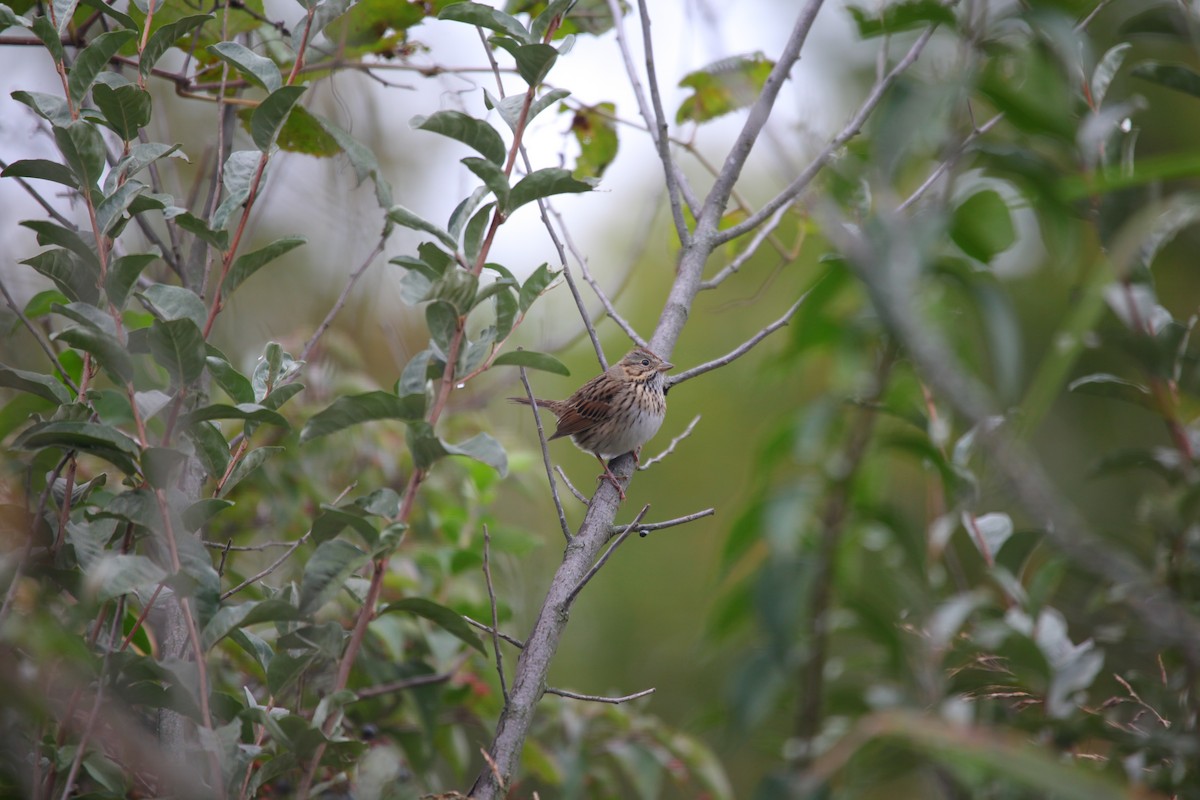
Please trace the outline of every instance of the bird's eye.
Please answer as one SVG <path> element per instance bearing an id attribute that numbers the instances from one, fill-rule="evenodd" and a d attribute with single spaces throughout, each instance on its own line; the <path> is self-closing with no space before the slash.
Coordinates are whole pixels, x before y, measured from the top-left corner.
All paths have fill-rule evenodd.
<path id="1" fill-rule="evenodd" d="M 647 359 L 642 359 L 641 364 L 643 366 L 649 366 L 651 362 Z"/>

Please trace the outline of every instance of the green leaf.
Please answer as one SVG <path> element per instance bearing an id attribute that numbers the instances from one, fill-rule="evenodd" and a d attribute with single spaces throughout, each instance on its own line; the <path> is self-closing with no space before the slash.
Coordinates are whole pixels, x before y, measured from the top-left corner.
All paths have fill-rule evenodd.
<path id="1" fill-rule="evenodd" d="M 1015 242 L 1016 236 L 1008 206 L 998 193 L 993 190 L 985 190 L 976 193 L 960 204 L 955 210 L 950 229 L 950 238 L 968 255 L 987 264 L 997 254 L 1007 249 Z"/>
<path id="2" fill-rule="evenodd" d="M 511 130 L 515 131 L 520 121 L 521 111 L 524 106 L 524 94 L 516 94 L 500 99 L 493 98 L 485 91 L 485 98 L 499 113 Z M 544 93 L 530 104 L 530 108 L 526 113 L 525 121 L 526 125 L 548 107 L 570 96 L 571 92 L 561 89 L 554 89 Z"/>
<path id="3" fill-rule="evenodd" d="M 510 191 L 509 179 L 501 167 L 490 160 L 476 157 L 469 157 L 461 160 L 462 163 L 484 182 L 485 186 L 490 190 L 502 207 L 507 203 Z"/>
<path id="4" fill-rule="evenodd" d="M 38 396 L 58 405 L 64 405 L 71 402 L 71 395 L 64 385 L 58 380 L 50 375 L 26 371 L 0 364 L 0 387 L 15 389 Z"/>
<path id="5" fill-rule="evenodd" d="M 285 403 L 294 396 L 304 390 L 305 385 L 298 382 L 293 382 L 280 386 L 276 386 L 270 393 L 262 399 L 261 404 L 265 407 L 272 410 L 277 410 Z"/>
<path id="6" fill-rule="evenodd" d="M 229 478 L 222 487 L 218 496 L 223 498 L 239 483 L 246 477 L 261 466 L 269 458 L 277 453 L 282 452 L 285 448 L 277 446 L 268 446 L 252 450 L 238 462 Z"/>
<path id="7" fill-rule="evenodd" d="M 369 559 L 366 553 L 343 540 L 335 539 L 321 543 L 305 564 L 299 594 L 299 609 L 302 615 L 311 614 L 319 609 L 339 592 L 347 579 Z"/>
<path id="8" fill-rule="evenodd" d="M 290 427 L 288 421 L 276 411 L 255 403 L 246 402 L 233 406 L 221 404 L 207 405 L 194 410 L 185 416 L 185 425 L 201 421 L 224 419 L 237 419 L 273 425 L 284 428 Z"/>
<path id="9" fill-rule="evenodd" d="M 515 18 L 494 8 L 474 2 L 458 2 L 443 7 L 438 13 L 438 18 L 442 20 L 456 21 L 496 31 L 528 44 L 536 41 L 525 27 Z"/>
<path id="10" fill-rule="evenodd" d="M 501 339 L 508 336 L 514 326 L 519 309 L 518 297 L 511 291 L 502 291 L 494 294 L 494 302 L 496 318 L 495 326 L 497 331 L 497 338 Z"/>
<path id="11" fill-rule="evenodd" d="M 107 66 L 109 61 L 123 45 L 135 38 L 137 34 L 130 30 L 115 30 L 98 35 L 92 41 L 77 57 L 70 70 L 68 77 L 68 94 L 73 104 L 78 108 L 99 74 Z"/>
<path id="12" fill-rule="evenodd" d="M 179 207 L 170 207 L 165 210 L 163 215 L 166 220 L 171 221 L 184 230 L 196 236 L 219 251 L 225 251 L 229 245 L 229 233 L 224 230 L 215 230 L 202 219 Z"/>
<path id="13" fill-rule="evenodd" d="M 65 127 L 55 127 L 54 132 L 55 140 L 68 165 L 76 177 L 81 191 L 90 192 L 94 190 L 105 165 L 105 147 L 100 133 L 90 122 L 76 121 Z"/>
<path id="14" fill-rule="evenodd" d="M 220 608 L 208 622 L 201 634 L 202 648 L 206 651 L 210 649 L 226 636 L 238 629 L 265 622 L 297 620 L 301 618 L 300 611 L 290 603 L 280 599 L 270 599 L 261 601 L 251 601 L 235 605 L 227 605 Z"/>
<path id="15" fill-rule="evenodd" d="M 594 181 L 585 181 L 577 179 L 567 170 L 559 168 L 546 168 L 530 173 L 513 186 L 508 201 L 504 209 L 506 216 L 525 204 L 542 198 L 567 193 L 579 193 L 592 191 L 595 185 Z"/>
<path id="16" fill-rule="evenodd" d="M 174 385 L 187 385 L 197 379 L 204 370 L 206 354 L 204 337 L 200 329 L 190 318 L 171 320 L 154 320 L 147 338 L 151 354 L 155 361 L 166 369 Z"/>
<path id="17" fill-rule="evenodd" d="M 161 447 L 147 447 L 142 456 L 142 472 L 146 479 L 147 484 L 155 488 L 167 490 L 177 486 L 182 471 L 188 460 L 188 455 L 176 449 Z"/>
<path id="18" fill-rule="evenodd" d="M 148 77 L 152 69 L 158 61 L 170 47 L 174 46 L 179 39 L 204 25 L 208 21 L 214 18 L 212 14 L 202 14 L 183 17 L 160 27 L 151 34 L 140 56 L 139 65 L 139 71 L 143 77 Z"/>
<path id="19" fill-rule="evenodd" d="M 434 301 L 427 305 L 425 311 L 427 324 L 433 341 L 444 353 L 448 352 L 450 344 L 457 329 L 459 314 L 453 306 L 444 301 Z"/>
<path id="20" fill-rule="evenodd" d="M 189 288 L 157 283 L 137 294 L 157 318 L 163 320 L 189 319 L 200 329 L 206 324 L 207 310 L 202 299 Z"/>
<path id="21" fill-rule="evenodd" d="M 183 512 L 182 517 L 187 532 L 195 532 L 205 525 L 220 512 L 235 505 L 230 501 L 216 498 L 206 498 L 197 501 L 188 506 Z"/>
<path id="22" fill-rule="evenodd" d="M 93 327 L 82 325 L 67 328 L 51 336 L 54 341 L 62 341 L 75 348 L 91 353 L 100 363 L 103 368 L 119 383 L 125 383 L 132 380 L 134 372 L 133 361 L 128 351 L 116 338 Z"/>
<path id="23" fill-rule="evenodd" d="M 509 365 L 541 370 L 569 377 L 570 373 L 564 364 L 554 357 L 548 354 L 525 350 L 517 350 L 503 353 L 493 361 L 493 366 L 502 366 Z"/>
<path id="24" fill-rule="evenodd" d="M 558 276 L 558 272 L 550 271 L 547 264 L 541 264 L 521 287 L 519 295 L 519 305 L 521 313 L 526 313 L 533 303 Z"/>
<path id="25" fill-rule="evenodd" d="M 480 209 L 470 220 L 466 226 L 463 239 L 464 254 L 470 263 L 474 263 L 478 260 L 485 231 L 491 218 L 495 203 L 489 203 Z"/>
<path id="26" fill-rule="evenodd" d="M 229 446 L 221 432 L 215 425 L 205 422 L 183 428 L 185 433 L 195 447 L 195 454 L 209 476 L 214 479 L 219 479 L 223 477 L 227 469 L 230 456 Z"/>
<path id="27" fill-rule="evenodd" d="M 0 173 L 0 177 L 29 178 L 50 181 L 64 185 L 74 189 L 79 189 L 80 185 L 73 171 L 65 165 L 57 162 L 43 159 L 25 159 L 11 163 Z"/>
<path id="28" fill-rule="evenodd" d="M 129 292 L 139 276 L 145 268 L 160 257 L 156 254 L 133 254 L 119 257 L 110 263 L 105 283 L 105 290 L 109 300 L 119 311 L 124 308 Z"/>
<path id="29" fill-rule="evenodd" d="M 213 349 L 210 345 L 206 359 L 206 365 L 210 374 L 220 387 L 237 403 L 251 403 L 254 399 L 254 391 L 250 380 L 237 370 L 221 355 L 213 355 Z"/>
<path id="30" fill-rule="evenodd" d="M 396 612 L 402 612 L 415 614 L 431 621 L 481 653 L 487 653 L 482 641 L 462 615 L 445 606 L 424 598 L 406 598 L 389 604 L 379 611 L 380 615 Z"/>
<path id="31" fill-rule="evenodd" d="M 1091 100 L 1097 108 L 1102 106 L 1112 80 L 1120 68 L 1128 51 L 1132 45 L 1127 42 L 1122 42 L 1110 48 L 1099 61 L 1093 73 L 1090 84 Z"/>
<path id="32" fill-rule="evenodd" d="M 463 228 L 480 203 L 488 194 L 488 187 L 477 187 L 469 196 L 459 203 L 448 220 L 447 231 L 454 239 L 460 236 Z"/>
<path id="33" fill-rule="evenodd" d="M 448 232 L 431 222 L 410 211 L 402 206 L 396 205 L 387 210 L 387 218 L 391 221 L 411 229 L 427 232 L 435 236 L 453 250 L 457 244 L 454 238 L 450 236 Z"/>
<path id="34" fill-rule="evenodd" d="M 503 141 L 494 128 L 482 121 L 457 111 L 440 111 L 428 117 L 419 116 L 412 119 L 411 126 L 417 129 L 433 132 L 461 142 L 474 149 L 486 158 L 499 165 L 503 165 L 507 152 Z"/>
<path id="35" fill-rule="evenodd" d="M 238 42 L 227 41 L 207 46 L 208 52 L 233 66 L 249 80 L 270 93 L 277 91 L 282 85 L 282 77 L 276 64 L 269 59 L 259 55 Z"/>
<path id="36" fill-rule="evenodd" d="M 1108 373 L 1093 373 L 1073 380 L 1068 384 L 1067 391 L 1120 400 L 1128 403 L 1155 410 L 1155 405 L 1150 391 L 1147 387 L 1135 382 L 1126 380 Z"/>
<path id="37" fill-rule="evenodd" d="M 459 316 L 465 316 L 474 305 L 478 284 L 478 277 L 466 270 L 455 267 L 446 270 L 442 275 L 430 288 L 428 299 L 442 301 L 450 304 Z"/>
<path id="38" fill-rule="evenodd" d="M 616 157 L 619 146 L 619 141 L 615 127 L 615 104 L 607 102 L 576 110 L 571 123 L 571 130 L 580 146 L 580 155 L 576 162 L 574 174 L 581 177 L 599 178 Z"/>
<path id="39" fill-rule="evenodd" d="M 99 291 L 96 282 L 99 273 L 90 273 L 68 250 L 57 248 L 43 252 L 19 263 L 33 267 L 37 271 L 54 282 L 57 287 L 72 301 L 95 305 L 99 297 Z"/>
<path id="40" fill-rule="evenodd" d="M 397 395 L 402 398 L 419 397 L 423 407 L 428 378 L 428 368 L 433 355 L 431 350 L 425 349 L 412 358 L 404 368 L 397 386 Z M 417 418 L 423 417 L 423 408 Z"/>
<path id="41" fill-rule="evenodd" d="M 253 140 L 260 150 L 268 152 L 293 107 L 307 88 L 301 85 L 292 86 L 284 86 L 274 91 L 255 109 L 251 118 L 250 128 Z"/>
<path id="42" fill-rule="evenodd" d="M 0 4 L 0 31 L 12 27 L 18 27 L 29 28 L 31 24 L 30 20 L 16 13 L 8 5 Z"/>
<path id="43" fill-rule="evenodd" d="M 109 461 L 129 475 L 136 473 L 135 461 L 140 457 L 140 448 L 137 442 L 112 427 L 98 423 L 79 421 L 53 421 L 38 423 L 23 431 L 13 443 L 13 448 L 33 450 L 49 447 L 55 447 L 65 450 L 77 450 L 95 455 Z"/>
<path id="44" fill-rule="evenodd" d="M 374 524 L 363 517 L 361 513 L 356 513 L 325 504 L 322 504 L 320 513 L 313 522 L 312 529 L 312 538 L 314 542 L 321 543 L 331 540 L 347 527 L 351 527 L 372 548 L 378 540 L 379 534 Z"/>
<path id="45" fill-rule="evenodd" d="M 92 275 L 98 275 L 100 271 L 98 258 L 94 250 L 75 230 L 66 228 L 52 222 L 44 220 L 24 220 L 20 225 L 34 231 L 37 236 L 37 243 L 42 246 L 58 246 L 66 249 L 78 256 Z"/>
<path id="46" fill-rule="evenodd" d="M 97 225 L 104 234 L 112 234 L 122 223 L 125 214 L 130 211 L 130 207 L 141 194 L 147 191 L 149 187 L 137 181 L 131 180 L 122 184 L 110 195 L 103 198 L 96 208 L 96 215 Z"/>
<path id="47" fill-rule="evenodd" d="M 358 184 L 370 176 L 375 184 L 377 201 L 381 208 L 387 209 L 393 205 L 391 185 L 381 173 L 377 158 L 372 151 L 335 123 L 319 115 L 313 115 L 318 123 L 334 140 L 346 155 L 355 171 Z"/>
<path id="48" fill-rule="evenodd" d="M 155 585 L 167 578 L 167 572 L 144 555 L 117 554 L 105 556 L 93 564 L 87 575 L 87 585 L 91 595 L 96 601 L 103 602 L 144 587 Z"/>
<path id="49" fill-rule="evenodd" d="M 693 89 L 693 93 L 682 102 L 676 113 L 676 122 L 705 122 L 748 106 L 758 98 L 767 79 L 774 67 L 774 62 L 768 59 L 760 52 L 749 55 L 730 57 L 688 74 L 678 83 L 681 87 Z"/>
<path id="50" fill-rule="evenodd" d="M 507 456 L 501 445 L 493 438 L 487 434 L 481 433 L 458 445 L 449 444 L 438 438 L 429 424 L 423 420 L 409 422 L 406 436 L 406 440 L 414 461 L 414 465 L 419 469 L 426 470 L 439 459 L 448 455 L 460 455 L 469 457 L 493 467 L 503 478 L 507 473 Z"/>
<path id="51" fill-rule="evenodd" d="M 235 261 L 221 288 L 222 297 L 228 297 L 247 279 L 267 264 L 295 248 L 306 243 L 308 238 L 301 236 L 288 236 L 279 239 L 260 249 L 238 257 Z"/>
<path id="52" fill-rule="evenodd" d="M 388 419 L 403 420 L 420 420 L 423 410 L 423 402 L 417 403 L 408 397 L 402 398 L 384 391 L 375 391 L 363 394 L 338 398 L 333 404 L 310 419 L 301 431 L 300 440 L 304 442 L 365 422 Z"/>
<path id="53" fill-rule="evenodd" d="M 134 85 L 130 85 L 113 88 L 105 84 L 97 84 L 93 90 L 93 99 L 109 125 L 124 141 L 128 142 L 137 138 L 139 129 L 145 127 L 151 119 L 152 107 L 151 95 L 146 91 Z"/>
<path id="54" fill-rule="evenodd" d="M 1181 64 L 1171 64 L 1154 61 L 1145 61 L 1133 67 L 1130 74 L 1138 78 L 1156 83 L 1167 88 L 1200 98 L 1200 73 L 1188 66 Z"/>
<path id="55" fill-rule="evenodd" d="M 954 26 L 955 20 L 953 10 L 937 0 L 906 0 L 902 2 L 884 4 L 882 13 L 877 16 L 873 15 L 874 9 L 869 10 L 855 6 L 850 6 L 846 9 L 853 16 L 861 37 L 865 39 L 941 24 Z"/>
<path id="56" fill-rule="evenodd" d="M 547 44 L 537 43 L 522 45 L 514 50 L 510 50 L 515 60 L 518 72 L 529 86 L 534 87 L 540 85 L 554 65 L 559 54 L 555 48 Z"/>

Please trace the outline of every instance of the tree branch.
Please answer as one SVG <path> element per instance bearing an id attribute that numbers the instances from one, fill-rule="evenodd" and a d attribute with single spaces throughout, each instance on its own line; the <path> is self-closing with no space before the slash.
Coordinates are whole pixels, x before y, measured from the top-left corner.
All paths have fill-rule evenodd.
<path id="1" fill-rule="evenodd" d="M 766 326 L 733 350 L 723 356 L 667 378 L 667 389 L 730 363 L 744 355 L 769 335 L 787 324 L 813 290 L 811 287 L 779 318 Z"/>
<path id="2" fill-rule="evenodd" d="M 520 379 L 526 391 L 530 404 L 537 431 L 545 470 L 560 524 L 561 529 L 567 543 L 571 542 L 572 536 L 558 492 L 552 469 L 551 459 L 548 450 L 548 445 L 535 398 L 524 367 L 519 367 L 519 373 Z"/>
<path id="3" fill-rule="evenodd" d="M 629 695 L 616 697 L 582 694 L 567 690 L 548 687 L 546 693 L 572 699 L 610 704 L 620 704 L 652 694 L 656 691 L 654 687 Z"/>
<path id="4" fill-rule="evenodd" d="M 897 77 L 915 62 L 932 36 L 934 28 L 930 27 L 922 33 L 895 67 L 873 86 L 868 95 L 846 126 L 826 145 L 800 174 L 782 192 L 740 223 L 716 233 L 717 244 L 721 244 L 739 237 L 760 225 L 778 210 L 792 202 L 811 182 L 830 159 L 847 142 L 856 135 Z"/>

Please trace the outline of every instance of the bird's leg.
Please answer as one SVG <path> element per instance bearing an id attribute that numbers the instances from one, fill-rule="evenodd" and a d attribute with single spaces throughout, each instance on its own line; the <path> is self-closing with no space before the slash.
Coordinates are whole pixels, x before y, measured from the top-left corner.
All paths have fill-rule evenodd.
<path id="1" fill-rule="evenodd" d="M 598 480 L 608 479 L 617 490 L 622 501 L 626 500 L 626 496 L 617 478 L 612 472 L 607 463 L 600 455 L 596 454 L 598 460 L 604 469 L 604 473 L 598 477 Z"/>

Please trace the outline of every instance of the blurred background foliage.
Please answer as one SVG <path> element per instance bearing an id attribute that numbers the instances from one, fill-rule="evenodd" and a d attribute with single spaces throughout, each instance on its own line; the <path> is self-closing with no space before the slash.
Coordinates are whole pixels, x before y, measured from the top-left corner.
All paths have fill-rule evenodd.
<path id="1" fill-rule="evenodd" d="M 541 703 L 514 797 L 1071 797 L 1200 797 L 1195 661 L 1128 611 L 1128 593 L 1153 590 L 1195 616 L 1200 555 L 1196 466 L 1196 195 L 1200 86 L 1195 9 L 1175 2 L 912 2 L 824 9 L 814 46 L 823 92 L 857 98 L 875 82 L 877 47 L 898 58 L 931 22 L 939 26 L 921 60 L 901 76 L 862 130 L 734 275 L 699 295 L 673 361 L 684 368 L 728 352 L 809 292 L 791 323 L 745 357 L 677 388 L 651 455 L 700 417 L 669 458 L 634 477 L 625 513 L 651 502 L 653 520 L 715 507 L 714 517 L 629 540 L 581 596 L 551 671 L 551 685 L 591 694 L 656 693 L 620 707 L 549 696 Z M 350 678 L 344 735 L 324 753 L 328 796 L 411 797 L 470 784 L 502 702 L 488 639 L 458 617 L 491 620 L 482 538 L 487 527 L 501 628 L 516 637 L 529 630 L 561 550 L 531 417 L 501 399 L 521 390 L 512 369 L 495 369 L 454 393 L 438 434 L 455 443 L 487 430 L 508 450 L 507 476 L 480 462 L 447 458 L 430 473 L 383 583 L 383 606 Z M 87 543 L 116 552 L 128 518 L 101 513 L 127 490 L 111 466 L 82 456 L 76 487 L 108 471 L 108 481 L 66 504 L 46 486 L 63 449 L 21 447 L 31 414 L 53 415 L 56 394 L 7 371 L 0 425 L 6 438 L 3 639 L 4 788 L 28 796 L 72 795 L 63 777 L 74 768 L 79 796 L 116 797 L 153 792 L 136 740 L 78 751 L 83 703 L 101 685 L 149 729 L 157 708 L 199 717 L 187 659 L 164 659 L 156 621 L 138 622 L 159 577 L 98 575 Z M 463 106 L 482 119 L 486 71 L 458 84 L 436 15 L 451 4 L 360 2 L 324 28 L 326 54 L 381 70 L 354 80 L 310 55 L 306 109 L 336 119 L 379 158 L 373 174 L 306 112 L 289 115 L 247 251 L 299 230 L 310 239 L 238 291 L 210 339 L 248 379 L 271 340 L 298 354 L 380 229 L 381 176 L 400 202 L 440 221 L 471 188 L 435 165 L 461 155 L 404 124 L 410 116 Z M 279 409 L 286 425 L 223 424 L 222 437 L 283 449 L 243 478 L 200 530 L 224 592 L 257 574 L 317 522 L 365 497 L 389 505 L 414 469 L 402 421 L 377 422 L 300 444 L 297 432 L 338 398 L 392 387 L 430 336 L 421 310 L 403 303 L 399 266 L 375 266 L 303 368 L 304 391 Z M 289 796 L 318 745 L 331 680 L 368 581 L 347 572 L 300 625 L 285 615 L 239 621 L 208 656 L 217 753 L 231 794 Z M 598 277 L 639 332 L 651 331 L 671 281 L 675 245 L 661 198 L 636 206 L 660 181 L 639 145 L 611 75 L 584 90 L 553 72 L 547 84 L 579 93 L 548 111 L 534 160 L 603 178 L 605 191 L 561 199 Z M 761 87 L 776 38 L 769 30 L 794 4 L 765 3 L 734 13 L 753 33 L 700 69 L 660 61 L 664 84 L 681 83 L 673 113 L 687 170 L 695 182 Z M 995 401 L 996 420 L 972 426 L 915 369 L 868 279 L 835 248 L 832 227 L 849 228 L 891 253 L 903 297 Z M 1030 445 L 1058 491 L 1113 553 L 1128 553 L 1153 579 L 1152 587 L 1103 581 L 1063 556 L 984 453 L 979 440 L 998 431 Z M 731 226 L 789 181 L 857 104 L 841 98 L 807 118 L 798 88 L 751 170 Z M 597 368 L 567 290 L 558 283 L 534 308 L 513 342 L 560 356 L 572 375 L 530 372 L 538 396 L 565 397 Z M 181 144 L 191 160 L 162 171 L 177 198 L 213 168 L 211 108 L 151 80 L 156 137 Z M 63 327 L 25 261 L 39 247 L 17 223 L 41 213 L 6 179 L 3 280 L 41 331 Z M 265 21 L 304 13 L 246 2 L 228 11 L 229 29 L 288 71 L 287 37 Z M 578 2 L 560 32 L 580 37 L 562 61 L 600 72 L 591 43 L 612 36 L 605 3 Z M 302 589 L 316 540 L 238 597 L 305 608 Z M 531 219 L 501 233 L 494 256 L 523 279 L 553 251 Z M 50 373 L 12 308 L 5 311 L 5 365 Z M 202 55 L 221 38 L 219 16 L 177 43 L 203 62 L 195 80 L 211 84 L 222 61 Z M 556 443 L 550 453 L 585 494 L 592 490 L 592 457 Z M 52 64 L 9 77 L 10 90 L 54 91 Z M 128 430 L 118 393 L 89 401 L 108 423 Z M 48 140 L 32 135 L 4 147 L 6 163 L 35 156 Z M 436 84 L 410 96 L 381 65 L 409 66 L 402 80 Z M 607 320 L 598 327 L 610 359 L 628 342 Z M 58 345 L 62 370 L 81 379 L 80 349 Z M 718 252 L 712 275 L 747 247 L 745 236 Z M 713 8 L 682 3 L 688 23 L 704 28 Z M 153 29 L 197 11 L 169 1 Z M 396 508 L 374 514 L 353 510 L 377 535 Z M 325 540 L 366 544 L 346 521 Z M 138 380 L 170 390 L 162 369 L 151 364 Z M 74 522 L 64 548 L 54 545 L 63 508 Z M 129 305 L 127 325 L 151 327 L 152 315 Z M 416 253 L 401 230 L 386 255 Z M 79 208 L 55 197 L 52 204 L 87 228 Z M 545 4 L 508 4 L 527 23 Z M 584 508 L 564 492 L 568 520 L 578 524 Z M 14 1 L 12 13 L 36 19 L 40 6 Z M 239 149 L 249 145 L 253 120 L 238 122 Z M 159 264 L 154 283 L 182 282 Z M 23 58 L 40 49 L 1 40 Z"/>

